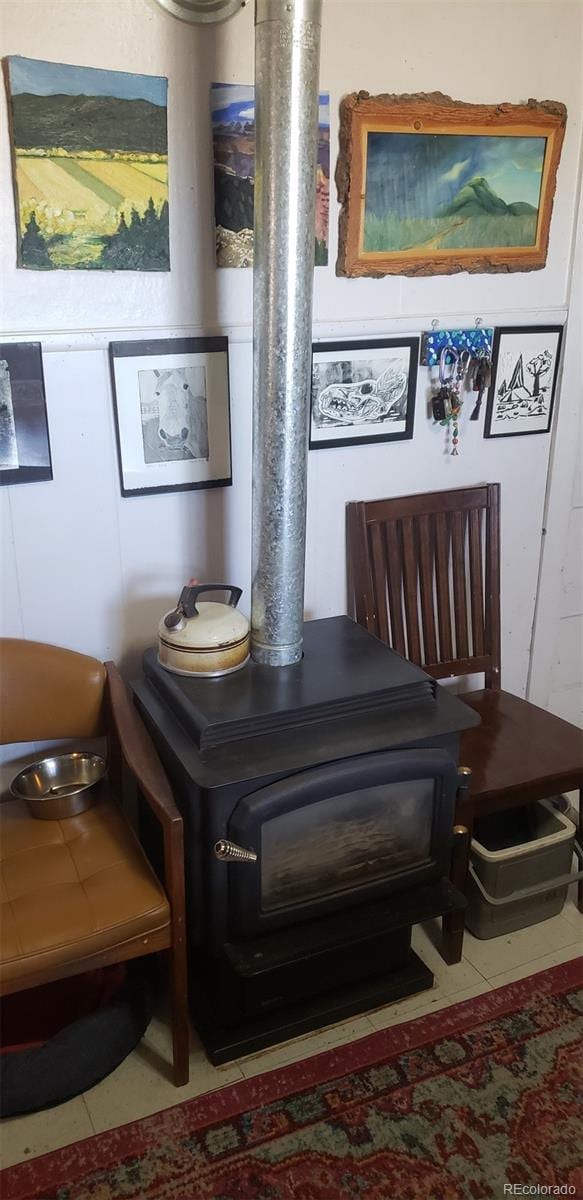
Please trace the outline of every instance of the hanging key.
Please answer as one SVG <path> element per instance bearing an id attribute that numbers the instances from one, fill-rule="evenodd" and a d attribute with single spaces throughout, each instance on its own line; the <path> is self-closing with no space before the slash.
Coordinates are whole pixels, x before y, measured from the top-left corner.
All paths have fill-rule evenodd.
<path id="1" fill-rule="evenodd" d="M 432 399 L 432 412 L 434 420 L 442 424 L 446 424 L 451 420 L 452 408 L 455 397 L 455 380 L 459 357 L 458 353 L 454 347 L 442 347 L 439 362 L 439 389 Z"/>
<path id="2" fill-rule="evenodd" d="M 442 385 L 439 390 L 432 398 L 432 412 L 434 421 L 439 423 L 449 420 L 451 413 L 451 394 L 448 386 Z"/>
<path id="3" fill-rule="evenodd" d="M 463 403 L 463 392 L 465 381 L 471 365 L 472 357 L 469 349 L 464 349 L 459 354 L 456 366 L 455 375 L 452 386 L 451 407 L 451 456 L 458 456 L 459 434 L 459 419 Z"/>
<path id="4" fill-rule="evenodd" d="M 478 361 L 473 380 L 473 390 L 478 393 L 475 405 L 470 417 L 471 422 L 479 419 L 482 402 L 484 394 L 488 387 L 490 382 L 490 360 L 485 356 L 481 356 Z"/>

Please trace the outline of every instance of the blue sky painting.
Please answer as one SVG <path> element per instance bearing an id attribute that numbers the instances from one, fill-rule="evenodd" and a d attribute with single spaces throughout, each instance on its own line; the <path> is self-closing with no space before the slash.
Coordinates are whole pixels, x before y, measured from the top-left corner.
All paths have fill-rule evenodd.
<path id="1" fill-rule="evenodd" d="M 58 95 L 115 97 L 121 99 L 143 99 L 161 107 L 166 107 L 167 91 L 167 78 L 70 65 L 15 56 L 9 58 L 10 88 L 12 95 L 27 94 L 42 96 Z"/>
<path id="2" fill-rule="evenodd" d="M 211 88 L 211 107 L 213 124 L 220 123 L 226 124 L 249 121 L 254 121 L 254 85 L 245 85 L 212 83 Z M 319 124 L 321 128 L 329 128 L 329 93 L 319 93 Z"/>

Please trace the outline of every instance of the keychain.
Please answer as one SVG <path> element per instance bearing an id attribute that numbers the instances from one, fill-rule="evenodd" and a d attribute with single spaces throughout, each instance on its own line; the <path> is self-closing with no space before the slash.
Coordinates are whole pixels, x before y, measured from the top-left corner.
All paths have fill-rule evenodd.
<path id="1" fill-rule="evenodd" d="M 444 425 L 448 424 L 452 418 L 452 392 L 459 356 L 456 350 L 445 346 L 441 352 L 439 362 L 439 389 L 432 401 L 432 410 L 434 421 Z M 448 362 L 448 355 L 451 360 Z"/>
<path id="2" fill-rule="evenodd" d="M 470 350 L 465 349 L 460 353 L 452 346 L 445 346 L 441 352 L 439 362 L 439 389 L 432 401 L 432 409 L 434 420 L 444 426 L 452 426 L 452 456 L 458 456 L 459 434 L 459 417 L 463 403 L 461 393 L 465 378 L 473 361 Z"/>
<path id="3" fill-rule="evenodd" d="M 472 359 L 471 353 L 468 349 L 464 349 L 459 355 L 456 367 L 452 398 L 452 456 L 458 456 L 459 430 L 459 426 L 458 422 L 463 402 L 462 395 L 462 391 L 465 377 L 471 365 Z"/>
<path id="4" fill-rule="evenodd" d="M 470 417 L 471 422 L 479 419 L 480 412 L 484 393 L 488 387 L 490 382 L 490 371 L 491 365 L 490 360 L 487 354 L 482 354 L 477 360 L 473 379 L 472 390 L 478 393 L 475 405 Z"/>

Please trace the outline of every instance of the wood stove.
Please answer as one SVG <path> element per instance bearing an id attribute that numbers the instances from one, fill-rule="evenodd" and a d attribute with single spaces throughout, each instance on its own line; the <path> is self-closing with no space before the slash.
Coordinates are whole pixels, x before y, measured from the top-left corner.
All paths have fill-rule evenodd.
<path id="1" fill-rule="evenodd" d="M 345 616 L 306 623 L 303 661 L 277 670 L 252 662 L 239 673 L 219 679 L 181 678 L 160 668 L 153 650 L 145 654 L 143 679 L 135 685 L 136 699 L 170 777 L 185 822 L 186 872 L 191 1005 L 194 1020 L 212 1062 L 219 1063 L 430 986 L 434 977 L 409 947 L 413 923 L 464 907 L 464 898 L 449 881 L 460 732 L 478 722 L 468 707 Z"/>
<path id="2" fill-rule="evenodd" d="M 182 678 L 166 673 L 150 650 L 135 696 L 170 777 L 184 819 L 191 1001 L 194 1019 L 212 1062 L 219 1063 L 432 985 L 432 975 L 411 950 L 411 928 L 418 920 L 458 910 L 466 903 L 450 881 L 459 733 L 478 721 L 470 709 L 345 616 L 307 623 L 303 628 L 308 418 L 310 386 L 321 0 L 256 0 L 255 83 L 256 107 L 254 298 L 254 371 L 251 661 L 241 672 L 218 679 Z"/>

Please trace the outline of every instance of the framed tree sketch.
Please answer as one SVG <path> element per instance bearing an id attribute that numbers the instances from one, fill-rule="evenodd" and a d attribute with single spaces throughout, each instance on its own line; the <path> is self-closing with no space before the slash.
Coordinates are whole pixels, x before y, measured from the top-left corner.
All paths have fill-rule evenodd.
<path id="1" fill-rule="evenodd" d="M 45 395 L 41 343 L 0 343 L 0 486 L 48 481 L 53 479 Z"/>
<path id="2" fill-rule="evenodd" d="M 487 401 L 484 434 L 486 438 L 513 436 L 549 432 L 551 424 L 563 332 L 562 326 L 535 326 L 531 327 L 503 327 L 496 330 L 493 349 L 493 363 L 492 380 Z"/>
<path id="3" fill-rule="evenodd" d="M 455 100 L 441 93 L 373 96 L 363 91 L 346 96 L 341 103 L 340 146 L 336 180 L 341 206 L 337 274 L 346 276 L 433 275 L 461 272 L 507 272 L 539 269 L 545 266 L 557 171 L 566 124 L 566 107 L 560 102 L 529 100 L 527 104 L 476 105 Z"/>
<path id="4" fill-rule="evenodd" d="M 226 486 L 232 484 L 228 360 L 228 342 L 226 337 L 212 337 L 110 343 L 110 353 L 117 443 L 122 496 L 132 496 Z"/>
<path id="5" fill-rule="evenodd" d="M 315 343 L 313 347 L 310 437 L 309 444 L 311 449 L 358 445 L 411 439 L 413 435 L 414 412 L 419 351 L 419 338 L 410 338 L 366 341 Z"/>

